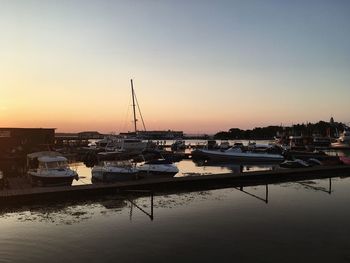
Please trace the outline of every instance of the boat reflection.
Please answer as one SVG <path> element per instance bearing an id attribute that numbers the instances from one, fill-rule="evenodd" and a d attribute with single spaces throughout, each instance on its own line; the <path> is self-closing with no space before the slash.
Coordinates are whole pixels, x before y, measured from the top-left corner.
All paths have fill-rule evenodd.
<path id="1" fill-rule="evenodd" d="M 223 169 L 227 169 L 233 173 L 241 173 L 249 171 L 260 171 L 275 170 L 279 168 L 279 165 L 275 163 L 267 163 L 269 162 L 263 163 L 242 163 L 224 162 L 220 162 L 209 160 L 198 160 L 193 159 L 192 161 L 194 162 L 197 167 L 215 167 Z"/>
<path id="2" fill-rule="evenodd" d="M 218 190 L 214 187 L 211 189 L 189 191 L 180 193 L 178 192 L 169 192 L 155 193 L 150 190 L 129 190 L 116 193 L 118 194 L 101 197 L 97 199 L 85 200 L 78 200 L 60 203 L 43 203 L 26 206 L 16 207 L 2 207 L 0 211 L 0 218 L 13 218 L 20 222 L 36 221 L 40 222 L 69 225 L 79 223 L 83 221 L 89 220 L 98 215 L 105 216 L 124 216 L 128 215 L 131 222 L 134 216 L 141 216 L 135 214 L 135 210 L 141 212 L 141 215 L 146 215 L 152 222 L 154 219 L 154 213 L 155 209 L 168 209 L 185 206 L 191 203 L 199 200 L 204 202 L 208 202 L 218 198 L 214 191 L 225 191 L 233 189 L 245 194 L 249 198 L 253 198 L 266 204 L 270 202 L 271 196 L 270 185 L 274 191 L 276 185 L 284 187 L 292 188 L 297 185 L 302 186 L 305 191 L 318 192 L 330 194 L 335 191 L 332 187 L 332 178 L 312 180 L 291 182 L 282 184 L 266 184 L 254 186 L 248 186 L 228 187 Z M 319 185 L 323 185 L 328 181 L 327 187 Z M 155 196 L 158 198 L 155 203 Z"/>

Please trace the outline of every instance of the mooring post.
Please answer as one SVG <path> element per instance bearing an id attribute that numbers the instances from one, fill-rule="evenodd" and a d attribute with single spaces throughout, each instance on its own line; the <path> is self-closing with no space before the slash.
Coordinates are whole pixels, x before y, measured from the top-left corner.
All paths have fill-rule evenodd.
<path id="1" fill-rule="evenodd" d="M 153 222 L 153 202 L 154 196 L 153 191 L 151 191 L 151 219 Z"/>

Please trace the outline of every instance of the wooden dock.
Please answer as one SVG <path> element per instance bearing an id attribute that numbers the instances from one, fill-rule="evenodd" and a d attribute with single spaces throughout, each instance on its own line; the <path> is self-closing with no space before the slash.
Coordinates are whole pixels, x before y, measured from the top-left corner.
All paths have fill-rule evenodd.
<path id="1" fill-rule="evenodd" d="M 307 168 L 266 171 L 249 172 L 237 174 L 230 173 L 213 175 L 180 177 L 153 179 L 143 179 L 126 182 L 104 183 L 70 186 L 44 187 L 31 187 L 27 177 L 8 178 L 8 188 L 0 190 L 0 204 L 6 204 L 13 203 L 17 204 L 26 203 L 30 203 L 36 201 L 51 200 L 58 201 L 62 199 L 67 199 L 81 198 L 88 199 L 94 196 L 103 194 L 120 193 L 124 191 L 137 190 L 149 190 L 157 192 L 174 191 L 190 191 L 194 189 L 203 190 L 242 186 L 251 186 L 285 182 L 326 178 L 337 177 L 346 177 L 350 176 L 350 166 L 341 165 L 335 166 Z"/>

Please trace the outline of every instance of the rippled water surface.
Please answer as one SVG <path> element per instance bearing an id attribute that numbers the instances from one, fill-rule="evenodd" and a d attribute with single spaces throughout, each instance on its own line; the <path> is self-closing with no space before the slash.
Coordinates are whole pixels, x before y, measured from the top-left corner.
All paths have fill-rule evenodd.
<path id="1" fill-rule="evenodd" d="M 152 217 L 151 196 L 110 196 L 83 202 L 81 201 L 12 208 L 2 208 L 0 216 L 0 262 L 7 262 L 218 262 L 350 262 L 350 225 L 349 227 L 350 178 L 327 179 L 253 187 L 246 187 L 242 189 L 231 188 L 198 192 L 162 195 L 154 195 Z"/>

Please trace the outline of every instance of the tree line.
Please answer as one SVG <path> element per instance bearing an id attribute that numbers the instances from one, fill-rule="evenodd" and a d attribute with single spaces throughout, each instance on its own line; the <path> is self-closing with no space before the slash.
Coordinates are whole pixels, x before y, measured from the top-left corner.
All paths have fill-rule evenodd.
<path id="1" fill-rule="evenodd" d="M 265 140 L 269 140 L 273 139 L 276 135 L 283 136 L 311 136 L 316 134 L 322 136 L 333 137 L 337 137 L 339 132 L 341 132 L 345 129 L 346 125 L 340 122 L 330 122 L 320 121 L 316 123 L 296 124 L 289 127 L 281 126 L 277 126 L 257 127 L 253 129 L 243 130 L 236 128 L 232 128 L 227 131 L 220 131 L 214 135 L 214 139 L 236 139 Z"/>

